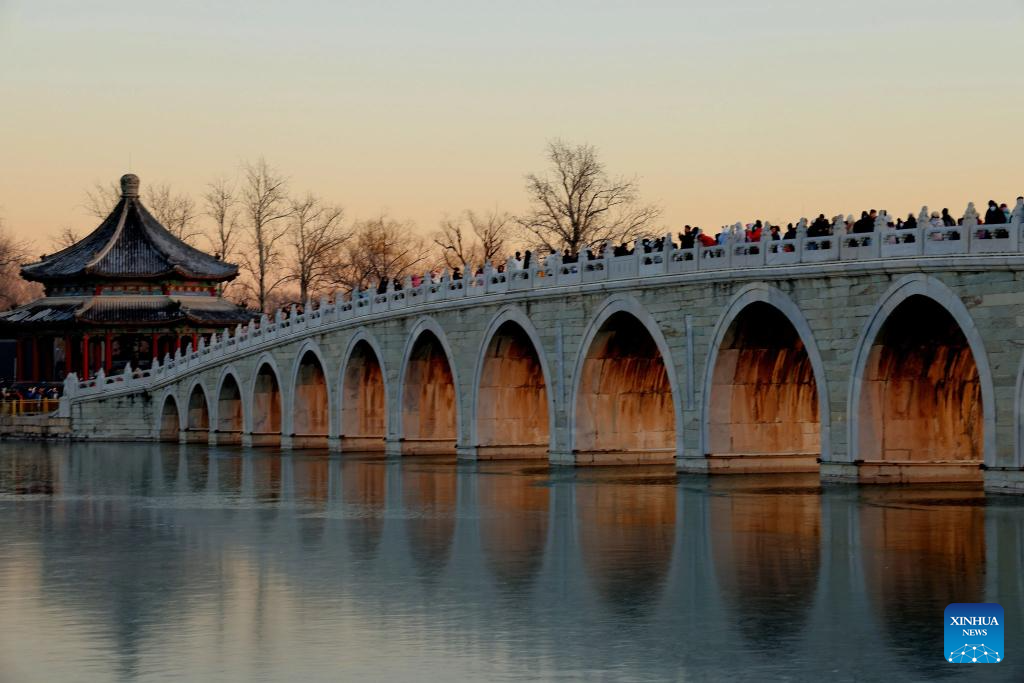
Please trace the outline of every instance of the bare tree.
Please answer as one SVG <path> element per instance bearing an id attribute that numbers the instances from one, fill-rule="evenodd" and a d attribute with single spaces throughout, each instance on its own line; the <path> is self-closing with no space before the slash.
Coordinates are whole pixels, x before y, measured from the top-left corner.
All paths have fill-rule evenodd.
<path id="1" fill-rule="evenodd" d="M 30 260 L 29 243 L 17 239 L 7 231 L 4 221 L 0 217 L 0 310 L 5 310 L 25 303 L 36 297 L 41 296 L 43 289 L 38 283 L 31 283 L 20 277 L 20 265 Z"/>
<path id="2" fill-rule="evenodd" d="M 495 209 L 483 214 L 468 210 L 456 218 L 445 218 L 433 240 L 436 245 L 441 248 L 444 261 L 448 268 L 479 265 L 499 259 L 503 254 L 514 220 L 509 213 Z"/>
<path id="3" fill-rule="evenodd" d="M 143 193 L 144 203 L 157 220 L 173 234 L 187 243 L 194 245 L 201 234 L 197 223 L 198 215 L 194 201 L 188 195 L 175 193 L 167 183 L 156 183 L 145 186 Z M 104 183 L 97 182 L 87 191 L 84 207 L 90 215 L 102 219 L 107 218 L 121 199 L 121 189 L 116 182 Z"/>
<path id="4" fill-rule="evenodd" d="M 518 218 L 518 222 L 528 237 L 547 249 L 575 253 L 594 244 L 609 240 L 616 242 L 639 237 L 661 213 L 657 207 L 640 203 L 636 179 L 609 179 L 593 145 L 571 145 L 559 139 L 548 143 L 547 154 L 551 167 L 546 175 L 526 175 L 528 195 L 533 206 L 531 212 Z"/>
<path id="5" fill-rule="evenodd" d="M 241 260 L 243 269 L 251 275 L 253 282 L 247 286 L 252 288 L 260 310 L 267 311 L 268 298 L 275 288 L 289 279 L 287 275 L 280 276 L 277 272 L 281 261 L 281 240 L 287 231 L 288 225 L 287 219 L 292 215 L 292 209 L 288 201 L 286 179 L 268 165 L 262 157 L 257 162 L 244 165 L 244 177 L 240 195 L 241 210 L 244 218 L 244 231 L 249 240 Z"/>
<path id="6" fill-rule="evenodd" d="M 357 288 L 366 289 L 391 280 L 413 274 L 417 269 L 427 267 L 428 247 L 423 238 L 415 234 L 412 224 L 407 222 L 399 222 L 384 215 L 376 218 L 357 222 L 353 229 L 353 236 L 346 244 L 343 268 L 339 271 L 336 283 L 349 289 Z"/>
<path id="7" fill-rule="evenodd" d="M 90 215 L 100 219 L 107 218 L 121 198 L 121 191 L 119 185 L 115 182 L 104 183 L 96 182 L 91 189 L 86 190 L 86 196 L 84 207 Z"/>
<path id="8" fill-rule="evenodd" d="M 65 224 L 58 233 L 50 238 L 51 243 L 56 252 L 67 248 L 75 244 L 82 239 L 82 235 L 70 226 Z"/>
<path id="9" fill-rule="evenodd" d="M 169 232 L 182 241 L 194 246 L 202 233 L 197 222 L 198 214 L 194 200 L 187 195 L 174 192 L 168 184 L 164 183 L 148 185 L 145 191 L 145 202 L 149 210 L 153 215 Z"/>
<path id="10" fill-rule="evenodd" d="M 309 296 L 331 282 L 338 272 L 341 262 L 341 248 L 353 234 L 343 229 L 344 210 L 340 207 L 324 204 L 321 199 L 309 193 L 304 198 L 293 201 L 291 223 L 286 239 L 291 249 L 288 267 L 288 277 L 299 285 L 299 301 L 305 302 Z"/>
<path id="11" fill-rule="evenodd" d="M 236 208 L 237 202 L 235 195 L 235 190 L 231 182 L 224 178 L 218 178 L 208 183 L 203 197 L 205 212 L 215 223 L 211 234 L 207 236 L 215 253 L 226 261 L 230 261 L 237 240 L 238 217 Z"/>
<path id="12" fill-rule="evenodd" d="M 479 245 L 473 238 L 473 236 L 462 217 L 453 218 L 447 217 L 442 220 L 438 232 L 433 236 L 433 241 L 441 250 L 441 255 L 447 268 L 462 268 L 466 265 L 475 264 L 481 259 Z"/>

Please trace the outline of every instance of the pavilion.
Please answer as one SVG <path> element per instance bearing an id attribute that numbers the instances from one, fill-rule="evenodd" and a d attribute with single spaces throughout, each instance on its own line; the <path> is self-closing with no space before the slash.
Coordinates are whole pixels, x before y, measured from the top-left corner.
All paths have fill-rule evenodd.
<path id="1" fill-rule="evenodd" d="M 122 371 L 129 362 L 132 368 L 149 368 L 153 359 L 186 347 L 224 328 L 246 323 L 256 314 L 221 297 L 220 285 L 237 277 L 238 267 L 194 248 L 174 236 L 151 215 L 139 198 L 139 177 L 130 173 L 121 178 L 122 196 L 108 217 L 90 234 L 69 247 L 21 268 L 23 278 L 44 284 L 44 297 L 0 315 L 0 333 L 17 341 L 16 382 L 58 381 L 73 371 L 86 380 L 102 368 L 106 374 Z"/>

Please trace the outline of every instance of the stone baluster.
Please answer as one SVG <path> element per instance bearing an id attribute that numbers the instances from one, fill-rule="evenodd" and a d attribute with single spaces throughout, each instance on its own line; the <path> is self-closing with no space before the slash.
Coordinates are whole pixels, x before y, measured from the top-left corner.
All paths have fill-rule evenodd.
<path id="1" fill-rule="evenodd" d="M 545 258 L 545 266 L 551 269 L 553 277 L 560 274 L 562 263 L 561 253 L 559 251 L 555 250 Z"/>
<path id="2" fill-rule="evenodd" d="M 126 385 L 131 383 L 133 378 L 131 363 L 127 361 L 122 373 L 123 381 Z"/>
<path id="3" fill-rule="evenodd" d="M 1024 223 L 1024 198 L 1018 198 L 1017 203 L 1011 213 L 1011 223 L 1019 225 Z"/>
<path id="4" fill-rule="evenodd" d="M 105 370 L 101 367 L 97 372 L 95 376 L 95 386 L 101 390 L 106 383 L 106 375 Z"/>
<path id="5" fill-rule="evenodd" d="M 880 235 L 889 229 L 888 220 L 888 214 L 883 210 L 878 213 L 874 222 L 874 231 Z"/>
<path id="6" fill-rule="evenodd" d="M 79 385 L 79 379 L 77 373 L 72 372 L 65 376 L 63 385 L 62 398 L 72 398 L 78 393 Z"/>
<path id="7" fill-rule="evenodd" d="M 961 239 L 967 239 L 967 251 L 970 252 L 973 242 L 976 238 L 979 222 L 979 215 L 973 202 L 969 202 L 962 219 L 961 230 Z"/>
<path id="8" fill-rule="evenodd" d="M 797 257 L 799 261 L 803 261 L 803 255 L 807 248 L 806 242 L 807 238 L 808 223 L 806 217 L 801 217 L 797 222 L 795 227 L 796 243 L 794 247 L 798 255 Z"/>
<path id="9" fill-rule="evenodd" d="M 197 355 L 202 355 L 205 350 L 205 338 L 200 335 L 198 342 Z"/>

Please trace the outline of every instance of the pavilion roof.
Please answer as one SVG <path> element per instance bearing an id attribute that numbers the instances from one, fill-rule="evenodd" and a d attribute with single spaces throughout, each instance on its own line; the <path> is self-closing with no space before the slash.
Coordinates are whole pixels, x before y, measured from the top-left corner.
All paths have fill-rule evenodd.
<path id="1" fill-rule="evenodd" d="M 21 274 L 27 280 L 46 282 L 92 279 L 154 279 L 173 278 L 189 280 L 224 281 L 235 279 L 239 268 L 192 247 L 170 233 L 145 207 L 139 197 L 139 178 L 132 173 L 121 177 L 122 196 L 108 217 L 91 233 L 76 243 L 37 262 L 22 267 Z"/>
<path id="2" fill-rule="evenodd" d="M 60 328 L 82 324 L 106 326 L 126 325 L 136 327 L 154 326 L 159 327 L 186 325 L 196 327 L 233 327 L 237 324 L 246 324 L 256 314 L 220 297 L 197 295 L 100 295 L 96 296 L 58 296 L 44 297 L 9 311 L 0 314 L 0 328 L 14 326 L 20 329 L 33 328 Z"/>

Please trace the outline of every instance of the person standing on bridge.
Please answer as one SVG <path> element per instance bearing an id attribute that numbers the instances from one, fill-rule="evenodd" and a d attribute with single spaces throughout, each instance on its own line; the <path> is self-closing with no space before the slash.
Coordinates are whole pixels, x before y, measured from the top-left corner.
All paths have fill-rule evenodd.
<path id="1" fill-rule="evenodd" d="M 997 204 L 993 199 L 988 202 L 988 209 L 986 213 L 984 221 L 986 225 L 1005 224 L 1006 220 L 1005 214 L 1000 210 Z"/>

